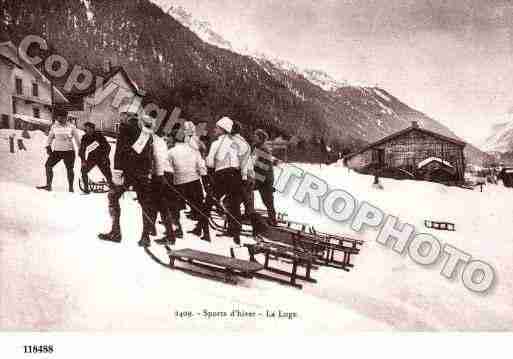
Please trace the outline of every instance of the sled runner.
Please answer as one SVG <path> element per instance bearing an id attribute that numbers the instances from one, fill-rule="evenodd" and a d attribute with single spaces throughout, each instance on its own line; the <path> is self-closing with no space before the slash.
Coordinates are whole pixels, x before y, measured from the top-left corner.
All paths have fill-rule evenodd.
<path id="1" fill-rule="evenodd" d="M 103 180 L 98 182 L 93 181 L 89 178 L 89 191 L 95 193 L 107 193 L 110 189 L 109 185 L 108 185 L 107 181 Z M 81 178 L 79 180 L 79 188 L 84 192 L 85 192 L 85 188 Z"/>
<path id="2" fill-rule="evenodd" d="M 255 244 L 245 244 L 244 246 L 248 249 L 251 262 L 261 264 L 256 260 L 255 255 L 260 254 L 264 254 L 264 265 L 261 267 L 270 273 L 255 273 L 255 277 L 269 280 L 292 286 L 301 290 L 304 285 L 297 283 L 297 280 L 306 281 L 312 283 L 318 282 L 310 276 L 313 268 L 313 257 L 309 253 L 298 250 L 292 247 L 270 242 L 260 242 Z M 270 266 L 270 261 L 271 257 L 278 260 L 283 259 L 290 261 L 291 265 L 290 271 Z M 301 276 L 298 272 L 298 267 L 305 267 L 305 274 Z M 234 254 L 232 250 L 232 258 Z"/>
<path id="3" fill-rule="evenodd" d="M 348 271 L 352 267 L 351 256 L 359 253 L 363 241 L 316 231 L 310 224 L 285 220 L 286 214 L 277 214 L 277 225 L 267 223 L 255 231 L 253 227 L 258 219 L 267 222 L 264 217 L 267 211 L 261 210 L 256 210 L 252 218 L 243 219 L 240 224 L 242 228 L 239 235 L 253 238 L 257 243 L 251 244 L 247 243 L 237 248 L 247 248 L 250 256 L 250 262 L 235 258 L 234 249 L 231 250 L 231 258 L 191 249 L 175 250 L 166 245 L 169 261 L 169 265 L 158 262 L 161 264 L 195 274 L 212 277 L 208 274 L 184 267 L 175 267 L 175 261 L 185 262 L 197 268 L 201 268 L 224 274 L 224 281 L 234 282 L 233 277 L 237 275 L 243 277 L 250 278 L 255 277 L 274 281 L 302 289 L 302 284 L 296 282 L 301 281 L 316 283 L 310 273 L 321 265 L 341 269 Z M 216 207 L 219 211 L 202 212 L 200 208 L 196 208 L 199 214 L 208 219 L 209 226 L 222 235 L 228 234 L 227 217 L 233 217 L 219 199 L 214 199 Z M 269 265 L 272 259 L 288 265 L 278 267 Z M 177 193 L 190 207 L 195 208 L 186 198 Z M 159 261 L 152 253 L 149 248 L 144 249 L 155 260 Z M 263 264 L 257 261 L 256 255 L 263 255 Z M 298 274 L 298 268 L 304 268 L 304 274 Z M 251 267 L 248 262 L 256 266 Z"/>

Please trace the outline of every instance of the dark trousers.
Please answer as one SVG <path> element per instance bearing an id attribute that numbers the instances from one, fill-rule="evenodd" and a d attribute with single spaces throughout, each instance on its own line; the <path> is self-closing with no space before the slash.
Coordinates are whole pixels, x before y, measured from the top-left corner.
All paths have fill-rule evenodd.
<path id="1" fill-rule="evenodd" d="M 240 169 L 236 168 L 228 168 L 215 172 L 214 181 L 215 195 L 219 201 L 224 196 L 226 196 L 226 202 L 228 205 L 227 211 L 228 209 L 229 213 L 227 213 L 228 227 L 229 231 L 232 234 L 239 235 L 241 228 L 241 213 L 240 206 L 243 200 L 243 184 Z"/>
<path id="2" fill-rule="evenodd" d="M 84 162 L 81 168 L 81 172 L 82 180 L 84 184 L 84 189 L 89 192 L 89 187 L 88 182 L 89 184 L 88 173 L 96 166 L 97 166 L 111 187 L 112 181 L 112 174 L 110 166 L 110 161 L 108 158 L 102 159 L 96 159 L 92 158 L 94 159 L 89 159 Z"/>
<path id="3" fill-rule="evenodd" d="M 268 186 L 258 186 L 257 189 L 260 195 L 265 206 L 266 206 L 269 218 L 272 222 L 276 220 L 276 214 L 274 204 L 274 189 L 271 184 Z"/>
<path id="4" fill-rule="evenodd" d="M 205 234 L 209 233 L 208 221 L 209 211 L 207 208 L 208 203 L 206 203 L 204 194 L 203 193 L 203 187 L 201 181 L 197 180 L 192 182 L 176 185 L 176 188 L 189 204 L 191 208 L 191 214 L 193 218 L 197 218 L 197 222 L 196 226 L 202 229 L 203 233 Z"/>
<path id="5" fill-rule="evenodd" d="M 243 181 L 242 184 L 242 200 L 244 207 L 244 216 L 247 217 L 251 217 L 255 211 L 253 187 L 251 183 L 247 181 Z"/>
<path id="6" fill-rule="evenodd" d="M 175 185 L 176 190 L 181 194 L 190 205 L 191 209 L 191 213 L 194 218 L 199 218 L 203 217 L 204 207 L 204 201 L 203 188 L 200 180 L 195 181 L 177 185 Z"/>
<path id="7" fill-rule="evenodd" d="M 73 149 L 69 151 L 53 151 L 49 156 L 45 164 L 46 178 L 48 187 L 52 187 L 53 175 L 53 167 L 57 164 L 62 160 L 63 160 L 66 168 L 69 187 L 70 191 L 73 189 L 74 177 L 74 171 L 75 153 Z"/>
<path id="8" fill-rule="evenodd" d="M 151 191 L 147 209 L 151 223 L 151 230 L 154 230 L 158 212 L 160 214 L 166 230 L 166 236 L 171 238 L 173 241 L 175 238 L 175 233 L 173 227 L 173 221 L 177 221 L 176 217 L 176 213 L 173 212 L 174 207 L 172 202 L 169 202 L 169 189 L 166 181 L 162 182 L 151 181 L 150 188 Z"/>
<path id="9" fill-rule="evenodd" d="M 143 231 L 143 235 L 147 235 L 153 230 L 152 215 L 152 201 L 153 193 L 151 183 L 149 178 L 145 176 L 135 176 L 127 177 L 125 173 L 125 183 L 122 185 L 113 185 L 108 193 L 109 211 L 112 221 L 112 231 L 120 232 L 120 218 L 121 214 L 120 199 L 123 194 L 132 186 L 137 195 L 138 200 L 142 211 Z"/>

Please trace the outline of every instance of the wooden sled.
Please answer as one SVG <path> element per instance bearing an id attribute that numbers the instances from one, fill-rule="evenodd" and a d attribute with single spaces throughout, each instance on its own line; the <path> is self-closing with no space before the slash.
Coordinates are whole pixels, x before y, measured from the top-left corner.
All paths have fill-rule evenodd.
<path id="1" fill-rule="evenodd" d="M 318 282 L 310 276 L 313 268 L 312 264 L 313 260 L 312 256 L 307 253 L 297 250 L 292 247 L 269 242 L 260 242 L 255 244 L 245 244 L 244 247 L 248 248 L 251 262 L 259 264 L 267 273 L 258 272 L 254 273 L 255 277 L 272 281 L 291 286 L 300 289 L 304 286 L 296 281 L 300 280 L 312 283 Z M 270 261 L 271 257 L 278 260 L 283 259 L 287 260 L 291 265 L 290 271 L 274 267 L 270 265 Z M 260 264 L 254 256 L 258 254 L 264 254 L 264 265 Z M 298 273 L 298 267 L 305 267 L 305 272 L 304 276 Z M 234 252 L 232 251 L 232 257 L 234 257 Z"/>
<path id="2" fill-rule="evenodd" d="M 351 262 L 352 255 L 359 254 L 359 249 L 352 246 L 348 246 L 331 238 L 318 235 L 314 235 L 300 230 L 296 230 L 289 228 L 285 228 L 273 227 L 269 236 L 272 240 L 287 244 L 300 249 L 309 253 L 315 257 L 314 264 L 326 266 L 341 269 L 347 271 L 354 266 Z"/>
<path id="3" fill-rule="evenodd" d="M 172 250 L 171 248 L 166 247 L 170 262 L 169 267 L 193 274 L 204 276 L 210 275 L 193 269 L 182 267 L 177 267 L 175 264 L 176 261 L 184 262 L 199 268 L 205 269 L 222 275 L 222 277 L 217 276 L 209 276 L 217 279 L 222 279 L 225 283 L 237 284 L 236 277 L 253 278 L 257 272 L 265 268 L 260 264 L 255 262 L 238 259 L 210 253 L 191 249 Z"/>
<path id="4" fill-rule="evenodd" d="M 97 193 L 105 193 L 109 192 L 110 188 L 109 183 L 108 185 L 107 181 L 103 180 L 99 182 L 95 182 L 89 179 L 89 188 L 90 192 Z M 79 188 L 84 192 L 85 192 L 85 188 L 81 178 L 79 180 Z"/>
<path id="5" fill-rule="evenodd" d="M 455 231 L 455 224 L 447 222 L 440 222 L 429 220 L 425 220 L 424 223 L 426 228 L 429 228 L 438 230 Z"/>

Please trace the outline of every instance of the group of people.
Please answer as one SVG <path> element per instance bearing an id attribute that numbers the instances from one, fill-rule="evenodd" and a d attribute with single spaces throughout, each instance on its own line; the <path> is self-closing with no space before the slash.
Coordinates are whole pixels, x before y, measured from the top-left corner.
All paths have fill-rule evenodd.
<path id="1" fill-rule="evenodd" d="M 51 191 L 53 182 L 53 168 L 62 160 L 66 166 L 69 192 L 74 192 L 74 171 L 76 155 L 73 142 L 79 150 L 78 152 L 81 159 L 81 175 L 84 186 L 84 192 L 89 194 L 88 173 L 97 165 L 110 186 L 112 183 L 112 176 L 109 157 L 110 149 L 110 145 L 102 134 L 96 131 L 93 123 L 87 122 L 84 124 L 85 134 L 81 137 L 77 129 L 67 118 L 67 112 L 63 110 L 55 112 L 56 121 L 51 127 L 48 136 L 46 149 L 48 156 L 45 164 L 46 184 L 36 188 L 43 190 Z"/>
<path id="2" fill-rule="evenodd" d="M 121 214 L 120 199 L 125 192 L 131 189 L 135 191 L 141 208 L 143 227 L 139 246 L 151 245 L 150 235 L 156 235 L 156 222 L 159 212 L 166 231 L 164 237 L 157 241 L 173 245 L 177 238 L 184 237 L 179 214 L 189 205 L 188 217 L 196 221 L 195 228 L 191 232 L 206 241 L 210 241 L 209 218 L 214 206 L 225 215 L 228 223 L 226 235 L 232 237 L 236 244 L 240 244 L 241 223 L 243 219 L 240 206 L 244 205 L 244 215 L 254 223 L 257 216 L 254 206 L 254 190 L 258 191 L 267 209 L 269 222 L 275 225 L 273 159 L 266 132 L 260 129 L 254 132 L 250 143 L 242 136 L 242 125 L 225 116 L 216 122 L 212 142 L 208 136 L 199 137 L 192 122 L 176 123 L 168 134 L 155 130 L 155 120 L 151 116 L 141 115 L 127 108 L 120 111 L 120 122 L 112 171 L 109 160 L 110 146 L 104 136 L 89 122 L 84 125 L 85 133 L 81 139 L 75 126 L 67 121 L 65 113 L 56 113 L 57 121 L 50 129 L 47 148 L 48 158 L 45 165 L 46 173 L 46 185 L 37 188 L 52 191 L 53 167 L 63 159 L 67 170 L 69 191 L 73 193 L 75 153 L 73 146 L 73 140 L 79 149 L 84 194 L 89 192 L 88 172 L 97 165 L 109 184 L 108 203 L 109 213 L 112 220 L 111 230 L 107 233 L 100 233 L 98 238 L 119 243 L 122 239 L 120 222 Z"/>

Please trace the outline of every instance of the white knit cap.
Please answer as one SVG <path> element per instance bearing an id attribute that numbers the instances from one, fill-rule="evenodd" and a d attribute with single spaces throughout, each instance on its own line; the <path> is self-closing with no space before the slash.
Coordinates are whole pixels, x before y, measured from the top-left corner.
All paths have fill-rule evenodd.
<path id="1" fill-rule="evenodd" d="M 151 126 L 152 130 L 155 125 L 155 119 L 151 116 L 147 115 L 143 115 L 140 120 L 140 124 L 145 127 Z"/>
<path id="2" fill-rule="evenodd" d="M 217 120 L 216 126 L 224 130 L 229 133 L 231 133 L 233 125 L 233 121 L 228 117 L 225 116 L 218 121 Z"/>

